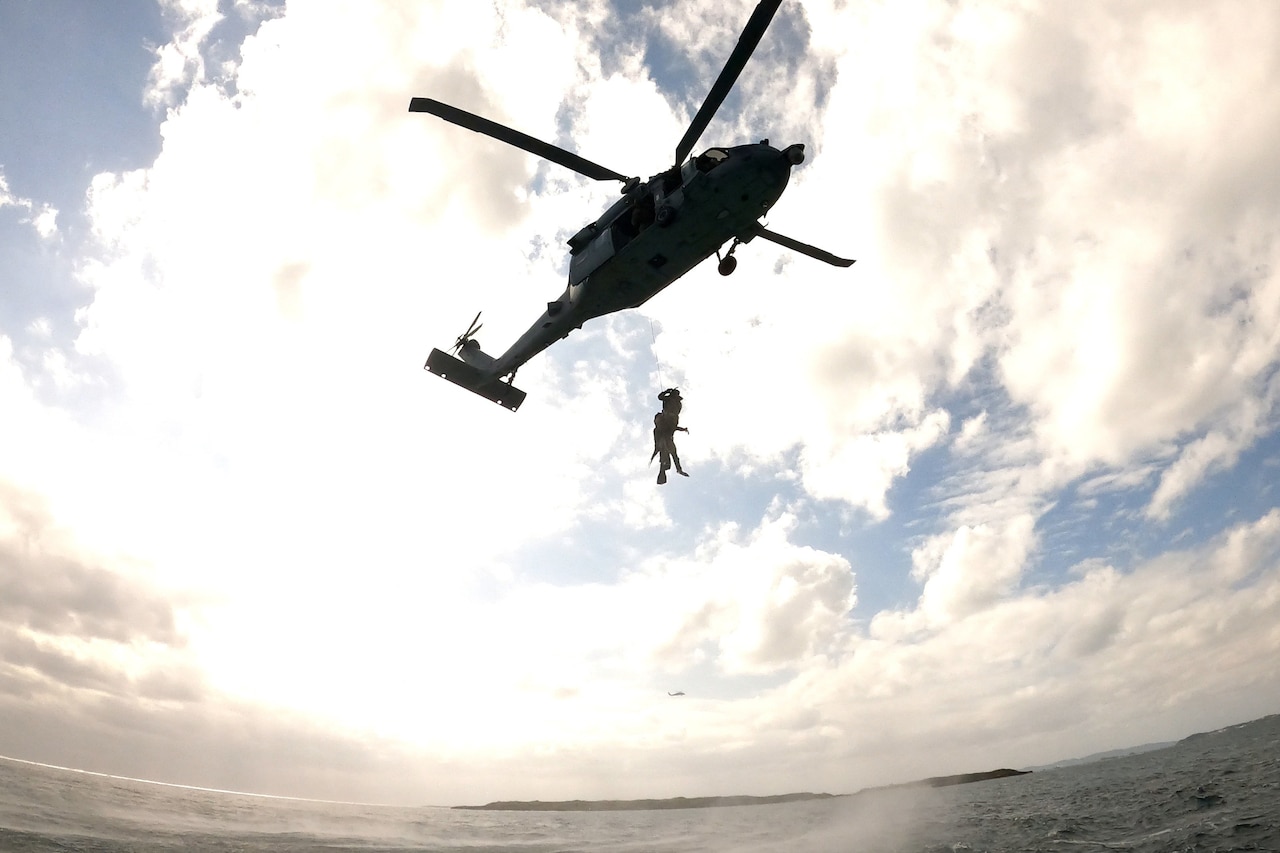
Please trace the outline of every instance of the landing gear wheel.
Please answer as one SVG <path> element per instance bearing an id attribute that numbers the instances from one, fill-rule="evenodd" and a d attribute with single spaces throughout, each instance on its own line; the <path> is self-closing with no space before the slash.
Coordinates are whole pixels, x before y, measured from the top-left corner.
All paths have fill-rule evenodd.
<path id="1" fill-rule="evenodd" d="M 718 264 L 718 272 L 723 276 L 727 276 L 733 273 L 737 266 L 737 261 L 733 253 L 742 241 L 735 237 L 731 243 L 727 252 L 722 257 L 719 251 L 715 252 L 719 263 Z"/>
<path id="2" fill-rule="evenodd" d="M 676 216 L 676 212 L 674 208 L 667 205 L 662 205 L 657 208 L 656 215 L 656 222 L 658 226 L 665 227 L 671 224 L 674 220 Z"/>

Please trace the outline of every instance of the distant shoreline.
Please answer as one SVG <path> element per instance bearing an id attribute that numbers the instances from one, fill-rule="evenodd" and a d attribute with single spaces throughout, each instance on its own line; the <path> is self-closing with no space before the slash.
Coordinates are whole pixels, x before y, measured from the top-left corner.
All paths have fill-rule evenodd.
<path id="1" fill-rule="evenodd" d="M 524 811 L 612 811 L 686 809 L 776 804 L 854 796 L 881 791 L 926 787 L 945 787 L 1013 776 L 1026 775 L 1031 771 L 1000 769 L 991 771 L 930 778 L 913 782 L 863 789 L 854 794 L 811 793 L 807 792 L 767 796 L 732 796 L 623 800 L 517 801 L 495 801 L 484 805 L 456 806 L 451 808 L 463 810 Z"/>

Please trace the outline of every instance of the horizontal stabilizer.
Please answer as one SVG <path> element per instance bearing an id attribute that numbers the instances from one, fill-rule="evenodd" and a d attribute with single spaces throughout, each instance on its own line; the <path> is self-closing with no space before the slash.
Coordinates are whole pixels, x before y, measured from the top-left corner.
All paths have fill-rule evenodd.
<path id="1" fill-rule="evenodd" d="M 526 396 L 525 392 L 499 379 L 488 379 L 476 368 L 437 349 L 433 349 L 423 368 L 453 383 L 488 399 L 512 411 L 518 410 Z"/>

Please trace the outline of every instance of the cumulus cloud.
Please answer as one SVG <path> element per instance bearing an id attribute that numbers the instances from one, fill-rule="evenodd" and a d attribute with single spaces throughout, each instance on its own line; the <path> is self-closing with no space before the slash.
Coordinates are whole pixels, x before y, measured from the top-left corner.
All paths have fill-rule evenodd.
<path id="1" fill-rule="evenodd" d="M 156 59 L 151 71 L 146 99 L 154 106 L 171 106 L 179 100 L 185 89 L 194 83 L 205 81 L 207 72 L 205 60 L 201 48 L 213 29 L 222 19 L 217 0 L 161 0 L 161 8 L 175 30 L 173 40 L 155 48 Z"/>
<path id="2" fill-rule="evenodd" d="M 1273 99 L 1248 110 L 1243 147 L 1220 143 L 1238 93 L 1256 93 L 1277 67 L 1250 59 L 1277 23 L 1260 7 L 1258 29 L 1221 10 L 1161 9 L 1130 22 L 1131 9 L 1095 7 L 1067 16 L 1049 7 L 990 5 L 932 10 L 908 23 L 890 10 L 867 10 L 863 26 L 877 41 L 836 55 L 840 75 L 823 132 L 830 149 L 807 169 L 851 190 L 865 183 L 876 198 L 876 254 L 859 262 L 857 298 L 830 300 L 783 338 L 825 338 L 834 324 L 839 343 L 819 362 L 827 407 L 845 417 L 821 419 L 796 391 L 780 398 L 781 408 L 805 423 L 813 444 L 842 444 L 864 434 L 875 421 L 915 423 L 931 401 L 953 394 L 959 383 L 986 383 L 985 365 L 994 362 L 996 388 L 1029 419 L 1034 456 L 1056 471 L 1040 487 L 1048 493 L 1093 468 L 1138 466 L 1173 445 L 1185 447 L 1151 513 L 1160 516 L 1183 482 L 1196 483 L 1275 426 L 1271 406 L 1255 407 L 1276 359 L 1274 279 L 1276 243 L 1256 228 L 1277 215 L 1268 177 L 1246 187 L 1235 178 L 1273 159 L 1261 142 L 1277 126 L 1260 118 L 1278 109 Z M 836 160 L 852 150 L 869 177 L 851 176 Z M 845 81 L 875 79 L 879 101 L 860 95 Z M 1239 59 L 1211 72 L 1213 57 L 1225 52 Z M 850 484 L 844 497 L 857 505 L 868 503 Z M 831 11 L 816 6 L 807 12 L 820 21 Z M 892 465 L 890 484 L 910 469 Z M 1137 27 L 1138 43 L 1118 40 Z"/>
<path id="3" fill-rule="evenodd" d="M 11 190 L 3 169 L 3 164 L 0 164 L 0 209 L 11 207 L 23 212 L 23 221 L 29 223 L 42 239 L 49 240 L 57 234 L 57 209 L 46 203 L 38 203 L 32 199 L 15 195 Z"/>
<path id="4" fill-rule="evenodd" d="M 1215 67 L 1224 44 L 1256 39 L 1252 27 L 1209 10 L 1167 9 L 1147 16 L 1135 50 L 1096 36 L 1107 27 L 1089 25 L 1090 38 L 1075 34 L 1088 18 L 1045 20 L 1038 12 L 1018 22 L 1005 46 L 1015 58 L 1021 50 L 1042 56 L 1037 39 L 1073 45 L 1077 74 L 1016 75 L 1006 102 L 1023 110 L 1006 127 L 978 125 L 983 146 L 993 154 L 999 198 L 1020 212 L 994 241 L 993 249 L 1008 272 L 1009 340 L 999 359 L 1008 390 L 1037 415 L 1037 431 L 1048 451 L 1069 460 L 1121 464 L 1158 444 L 1201 432 L 1240 405 L 1261 375 L 1253 354 L 1260 346 L 1275 356 L 1274 340 L 1253 319 L 1271 285 L 1276 243 L 1257 243 L 1246 225 L 1243 243 L 1224 247 L 1219 236 L 1225 222 L 1277 216 L 1273 194 L 1251 190 L 1232 195 L 1235 211 L 1206 215 L 1239 149 L 1208 142 L 1224 125 L 1182 102 L 1189 96 L 1212 114 L 1223 105 L 1209 102 L 1217 85 L 1244 92 L 1258 72 L 1251 62 Z M 1055 115 L 1082 121 L 1080 130 L 1031 120 L 1032 103 L 1088 104 L 1080 110 L 1054 108 Z M 1167 179 L 1198 160 L 1194 178 L 1173 193 Z M 1018 88 L 1038 79 L 1045 89 L 1033 101 Z M 1075 85 L 1087 88 L 1087 98 L 1058 97 Z M 1033 194 L 1030 181 L 1052 191 Z M 1265 30 L 1275 17 L 1263 14 Z M 1118 62 L 1127 73 L 1111 74 Z M 1106 197 L 1105 208 L 1089 202 Z M 1184 43 L 1192 27 L 1199 35 Z"/>
<path id="5" fill-rule="evenodd" d="M 159 594 L 144 591 L 106 568 L 88 565 L 62 542 L 46 510 L 33 496 L 5 485 L 0 491 L 4 514 L 4 541 L 0 548 L 0 563 L 6 595 L 0 609 L 6 620 L 25 628 L 47 634 L 75 633 L 87 640 L 99 639 L 128 644 L 136 641 L 174 644 L 179 641 L 172 606 Z"/>
<path id="6" fill-rule="evenodd" d="M 849 436 L 836 447 L 823 447 L 822 438 L 807 445 L 801 457 L 802 482 L 808 493 L 819 499 L 843 499 L 854 505 L 864 507 L 873 519 L 882 520 L 890 514 L 885 499 L 893 483 L 909 473 L 911 456 L 933 446 L 947 434 L 950 417 L 945 411 L 934 411 L 925 416 L 918 425 L 870 434 L 863 433 Z"/>
<path id="7" fill-rule="evenodd" d="M 699 547 L 692 565 L 682 560 L 661 569 L 658 575 L 671 590 L 668 620 L 676 620 L 659 653 L 659 661 L 670 667 L 693 661 L 704 643 L 714 647 L 714 660 L 727 672 L 765 672 L 802 665 L 808 659 L 835 649 L 847 628 L 846 615 L 856 602 L 854 576 L 846 558 L 788 542 L 795 518 L 784 514 L 766 521 L 746 538 L 732 526 L 721 529 Z"/>
<path id="8" fill-rule="evenodd" d="M 0 484 L 0 586 L 5 592 L 0 604 L 0 647 L 3 651 L 0 684 L 6 706 L 18 700 L 35 700 L 48 707 L 70 707 L 105 696 L 132 703 L 194 700 L 202 694 L 202 679 L 185 648 L 187 642 L 181 627 L 182 608 L 173 595 L 126 564 L 113 566 L 75 543 L 68 532 L 57 527 L 40 498 L 9 484 Z"/>
<path id="9" fill-rule="evenodd" d="M 1229 415 L 1220 421 L 1220 426 L 1210 429 L 1181 448 L 1176 457 L 1162 472 L 1157 486 L 1144 512 L 1149 518 L 1168 520 L 1174 504 L 1190 492 L 1208 476 L 1234 467 L 1242 451 L 1271 431 L 1276 419 L 1277 391 L 1280 387 L 1280 380 L 1273 374 L 1257 383 L 1259 393 L 1240 402 Z"/>
<path id="10" fill-rule="evenodd" d="M 1012 592 L 997 603 L 913 637 L 892 634 L 886 617 L 824 677 L 797 682 L 791 701 L 819 709 L 821 717 L 837 725 L 848 716 L 836 709 L 854 706 L 862 727 L 878 732 L 875 746 L 850 734 L 846 743 L 882 756 L 912 754 L 945 744 L 957 768 L 966 760 L 981 764 L 994 741 L 1009 761 L 1031 764 L 1059 758 L 1084 745 L 1087 731 L 1118 744 L 1147 741 L 1178 719 L 1204 718 L 1217 696 L 1229 695 L 1260 715 L 1273 705 L 1280 685 L 1262 661 L 1272 655 L 1278 640 L 1273 622 L 1280 568 L 1275 510 L 1255 521 L 1242 523 L 1204 547 L 1175 552 L 1124 570 L 1098 562 L 1079 566 L 1078 578 L 1049 593 L 1033 589 Z M 938 709 L 952 709 L 943 723 Z"/>
<path id="11" fill-rule="evenodd" d="M 1027 567 L 1028 557 L 1035 547 L 1034 517 L 1023 514 L 997 527 L 989 525 L 962 526 L 953 534 L 935 538 L 913 551 L 913 576 L 925 582 L 920 601 L 921 610 L 930 621 L 943 622 L 963 617 L 993 603 L 1011 590 Z"/>

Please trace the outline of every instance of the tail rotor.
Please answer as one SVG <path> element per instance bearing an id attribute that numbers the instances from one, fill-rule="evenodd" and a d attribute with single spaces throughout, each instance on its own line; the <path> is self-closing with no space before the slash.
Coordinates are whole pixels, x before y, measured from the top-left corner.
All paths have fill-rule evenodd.
<path id="1" fill-rule="evenodd" d="M 475 334 L 482 328 L 483 324 L 478 322 L 482 312 L 478 312 L 466 332 L 459 336 L 452 348 L 452 352 L 456 354 L 460 352 L 466 345 L 472 341 Z"/>

